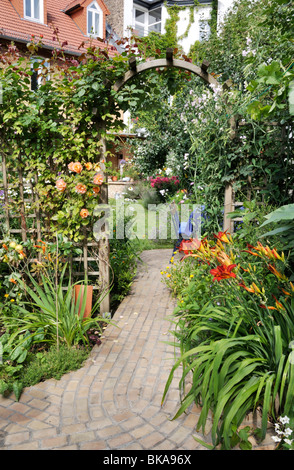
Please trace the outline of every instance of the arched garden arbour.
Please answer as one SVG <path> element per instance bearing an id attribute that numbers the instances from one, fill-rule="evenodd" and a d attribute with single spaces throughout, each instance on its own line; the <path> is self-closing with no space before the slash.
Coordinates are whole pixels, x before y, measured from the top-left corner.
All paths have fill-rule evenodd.
<path id="1" fill-rule="evenodd" d="M 129 69 L 113 86 L 114 91 L 119 92 L 129 80 L 145 71 L 158 68 L 168 68 L 172 67 L 184 70 L 192 73 L 198 76 L 208 85 L 212 85 L 219 86 L 224 89 L 228 89 L 230 85 L 229 81 L 221 85 L 207 70 L 209 66 L 209 62 L 204 60 L 200 67 L 186 61 L 173 58 L 173 49 L 169 48 L 166 51 L 166 58 L 156 59 L 146 62 L 137 64 L 136 57 L 131 57 L 129 61 Z M 99 249 L 100 269 L 99 267 L 102 283 L 106 288 L 109 283 L 109 244 L 101 240 Z M 234 210 L 233 193 L 232 184 L 227 184 L 224 188 L 224 217 L 223 230 L 233 231 L 233 223 L 232 219 L 228 218 L 228 213 Z M 109 311 L 109 294 L 104 300 L 101 307 L 102 311 Z M 231 137 L 234 138 L 235 134 L 235 120 L 233 116 L 230 117 Z M 107 185 L 103 192 L 103 202 L 108 203 Z M 106 142 L 104 138 L 102 152 L 102 156 L 106 148 Z"/>
<path id="2" fill-rule="evenodd" d="M 166 51 L 166 58 L 156 59 L 146 62 L 137 64 L 136 58 L 132 56 L 129 62 L 130 69 L 126 72 L 124 76 L 117 80 L 113 87 L 114 91 L 118 92 L 131 79 L 137 75 L 149 70 L 163 67 L 168 68 L 172 67 L 184 70 L 192 73 L 198 76 L 208 85 L 212 85 L 227 89 L 230 85 L 230 81 L 221 84 L 215 79 L 213 75 L 208 72 L 209 62 L 205 60 L 202 63 L 200 67 L 193 64 L 187 61 L 176 59 L 173 56 L 173 49 L 169 47 Z M 223 230 L 233 231 L 233 222 L 231 218 L 228 218 L 228 213 L 234 210 L 233 194 L 232 185 L 228 184 L 224 187 L 224 217 Z M 235 135 L 235 121 L 234 116 L 230 117 L 231 133 L 232 139 Z"/>

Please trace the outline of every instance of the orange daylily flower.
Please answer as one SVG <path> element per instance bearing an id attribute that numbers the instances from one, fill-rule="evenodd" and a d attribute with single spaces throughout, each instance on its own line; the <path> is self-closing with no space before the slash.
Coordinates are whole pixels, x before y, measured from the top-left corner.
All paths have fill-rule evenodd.
<path id="1" fill-rule="evenodd" d="M 290 296 L 291 294 L 291 293 L 282 288 L 281 289 L 282 291 L 285 295 Z"/>
<path id="2" fill-rule="evenodd" d="M 218 234 L 214 234 L 214 237 L 221 241 L 226 243 L 230 243 L 231 242 L 228 237 L 227 235 L 227 231 L 223 231 L 225 232 L 218 232 Z M 229 233 L 228 234 L 231 240 L 231 237 Z"/>
<path id="3" fill-rule="evenodd" d="M 226 265 L 227 266 L 232 265 L 232 261 L 229 257 L 225 252 L 221 252 L 217 254 L 217 260 L 221 263 Z"/>
<path id="4" fill-rule="evenodd" d="M 248 249 L 250 250 L 243 250 L 255 256 L 263 257 L 262 256 L 262 255 L 268 258 L 273 260 L 278 259 L 282 261 L 286 260 L 283 252 L 280 256 L 276 250 L 277 249 L 272 249 L 272 250 L 267 246 L 264 247 L 260 242 L 257 242 L 257 246 L 252 246 L 254 245 L 247 244 Z M 256 253 L 252 252 L 252 249 L 256 250 L 259 253 Z"/>
<path id="5" fill-rule="evenodd" d="M 252 287 L 248 287 L 243 283 L 239 283 L 239 285 L 249 292 L 254 293 L 255 293 L 254 289 Z"/>
<path id="6" fill-rule="evenodd" d="M 266 308 L 270 310 L 277 310 L 277 308 L 272 306 L 268 306 L 260 305 L 261 308 Z"/>
<path id="7" fill-rule="evenodd" d="M 202 242 L 197 239 L 192 239 L 190 240 L 182 240 L 179 247 L 178 251 L 180 252 L 182 251 L 186 254 L 191 251 L 195 251 L 198 250 Z"/>
<path id="8" fill-rule="evenodd" d="M 283 274 L 278 271 L 277 270 L 274 266 L 270 265 L 268 265 L 268 269 L 277 277 L 280 279 L 282 279 L 287 280 L 288 278 Z"/>
<path id="9" fill-rule="evenodd" d="M 251 286 L 254 290 L 254 292 L 260 294 L 261 292 L 261 291 L 255 283 L 253 282 L 251 285 Z"/>
<path id="10" fill-rule="evenodd" d="M 238 265 L 234 264 L 232 264 L 228 266 L 226 265 L 222 265 L 218 266 L 214 269 L 210 270 L 210 273 L 214 276 L 213 281 L 217 280 L 218 281 L 223 280 L 221 279 L 236 278 L 236 274 L 231 271 Z"/>
<path id="11" fill-rule="evenodd" d="M 277 309 L 281 310 L 285 310 L 284 306 L 280 303 L 274 295 L 273 296 L 273 297 L 275 300 L 276 301 L 275 304 L 277 308 Z"/>

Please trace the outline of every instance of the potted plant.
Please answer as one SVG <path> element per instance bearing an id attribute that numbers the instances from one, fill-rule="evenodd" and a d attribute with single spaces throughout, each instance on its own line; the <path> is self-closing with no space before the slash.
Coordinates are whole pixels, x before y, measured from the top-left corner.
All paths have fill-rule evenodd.
<path id="1" fill-rule="evenodd" d="M 83 318 L 86 318 L 91 316 L 92 308 L 93 290 L 93 286 L 77 284 L 74 287 L 74 293 L 76 306 L 78 303 L 79 307 L 78 314 L 80 315 L 82 309 L 83 311 Z M 85 295 L 85 301 L 84 299 L 83 301 L 84 297 Z"/>

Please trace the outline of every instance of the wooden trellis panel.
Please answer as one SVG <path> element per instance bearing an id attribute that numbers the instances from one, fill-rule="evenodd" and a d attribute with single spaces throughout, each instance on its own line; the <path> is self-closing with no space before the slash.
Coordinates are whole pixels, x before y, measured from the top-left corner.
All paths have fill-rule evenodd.
<path id="1" fill-rule="evenodd" d="M 0 210 L 0 222 L 10 238 L 18 237 L 20 241 L 24 242 L 31 238 L 36 242 L 44 237 L 46 240 L 46 235 L 47 231 L 45 226 L 40 208 L 38 193 L 35 189 L 38 181 L 37 175 L 35 175 L 34 180 L 29 182 L 25 181 L 21 167 L 13 170 L 18 181 L 18 185 L 17 189 L 11 187 L 9 180 L 9 172 L 7 164 L 6 156 L 2 154 L 2 185 L 0 182 L 0 190 L 2 194 L 2 210 Z M 81 243 L 82 252 L 81 256 L 70 257 L 68 261 L 72 275 L 76 280 L 87 277 L 90 283 L 94 276 L 96 284 L 92 287 L 96 290 L 101 290 L 101 264 L 99 260 L 101 255 L 101 250 L 98 242 L 88 242 Z M 12 190 L 16 195 L 19 202 L 18 213 L 15 213 L 15 209 L 11 207 L 12 198 L 11 194 Z M 106 299 L 101 307 L 101 313 L 109 312 L 109 296 L 106 294 Z M 79 263 L 82 268 L 80 271 L 73 271 L 73 267 L 74 263 Z M 104 263 L 109 269 L 109 259 L 104 259 Z M 36 261 L 32 259 L 28 259 L 28 263 Z M 109 282 L 109 276 L 106 281 Z M 105 279 L 103 285 L 105 288 Z M 0 243 L 4 241 L 0 240 Z"/>

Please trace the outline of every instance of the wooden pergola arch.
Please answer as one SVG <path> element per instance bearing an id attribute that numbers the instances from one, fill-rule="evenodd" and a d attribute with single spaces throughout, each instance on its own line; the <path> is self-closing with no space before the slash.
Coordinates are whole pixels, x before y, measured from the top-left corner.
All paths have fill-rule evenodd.
<path id="1" fill-rule="evenodd" d="M 129 80 L 145 71 L 158 68 L 169 68 L 173 67 L 190 72 L 200 77 L 206 84 L 210 85 L 219 86 L 223 89 L 228 89 L 232 83 L 229 81 L 221 85 L 208 71 L 209 62 L 205 59 L 199 67 L 185 60 L 174 59 L 173 54 L 173 49 L 169 47 L 166 51 L 166 58 L 156 59 L 139 64 L 134 56 L 129 59 L 129 70 L 120 79 L 116 81 L 112 88 L 116 92 L 120 91 Z M 109 284 L 109 242 L 102 240 L 99 244 L 100 273 L 102 284 L 106 289 Z M 234 210 L 233 194 L 232 185 L 227 184 L 225 189 L 224 206 L 224 230 L 232 231 L 233 223 L 231 219 L 227 217 L 228 213 Z M 100 308 L 101 312 L 105 312 L 109 311 L 109 294 L 104 298 Z M 102 203 L 108 203 L 108 196 L 107 185 L 103 185 L 101 200 Z M 232 139 L 235 135 L 235 130 L 236 126 L 234 117 L 230 117 L 230 122 L 232 130 L 231 135 Z M 102 139 L 102 154 L 103 158 L 106 151 L 106 139 Z M 101 125 L 103 129 L 103 123 Z"/>
<path id="2" fill-rule="evenodd" d="M 185 70 L 195 74 L 201 78 L 204 82 L 208 84 L 212 84 L 216 86 L 220 85 L 218 81 L 209 73 L 208 74 L 207 70 L 209 66 L 209 62 L 205 60 L 202 63 L 201 68 L 191 63 L 186 61 L 173 58 L 173 49 L 166 49 L 166 59 L 156 59 L 142 63 L 137 64 L 137 61 L 135 57 L 130 57 L 129 64 L 130 68 L 121 79 L 117 80 L 113 87 L 115 91 L 119 91 L 130 79 L 139 74 L 147 70 L 163 67 L 168 68 L 173 67 Z"/>
<path id="3" fill-rule="evenodd" d="M 173 48 L 167 48 L 166 53 L 166 58 L 156 59 L 141 63 L 137 63 L 137 59 L 134 56 L 129 59 L 129 70 L 113 85 L 113 89 L 117 92 L 122 89 L 129 80 L 145 71 L 158 68 L 169 68 L 173 67 L 190 72 L 200 77 L 206 84 L 220 87 L 224 90 L 230 88 L 232 84 L 230 80 L 226 81 L 225 83 L 221 84 L 215 79 L 213 75 L 208 72 L 209 62 L 206 60 L 203 61 L 200 67 L 184 60 L 175 59 L 173 56 Z M 227 213 L 234 211 L 234 202 L 233 189 L 231 184 L 227 184 L 225 188 L 224 203 L 224 230 L 233 231 L 233 223 L 232 219 L 227 217 Z M 231 138 L 234 138 L 236 134 L 236 121 L 234 116 L 230 116 Z"/>

